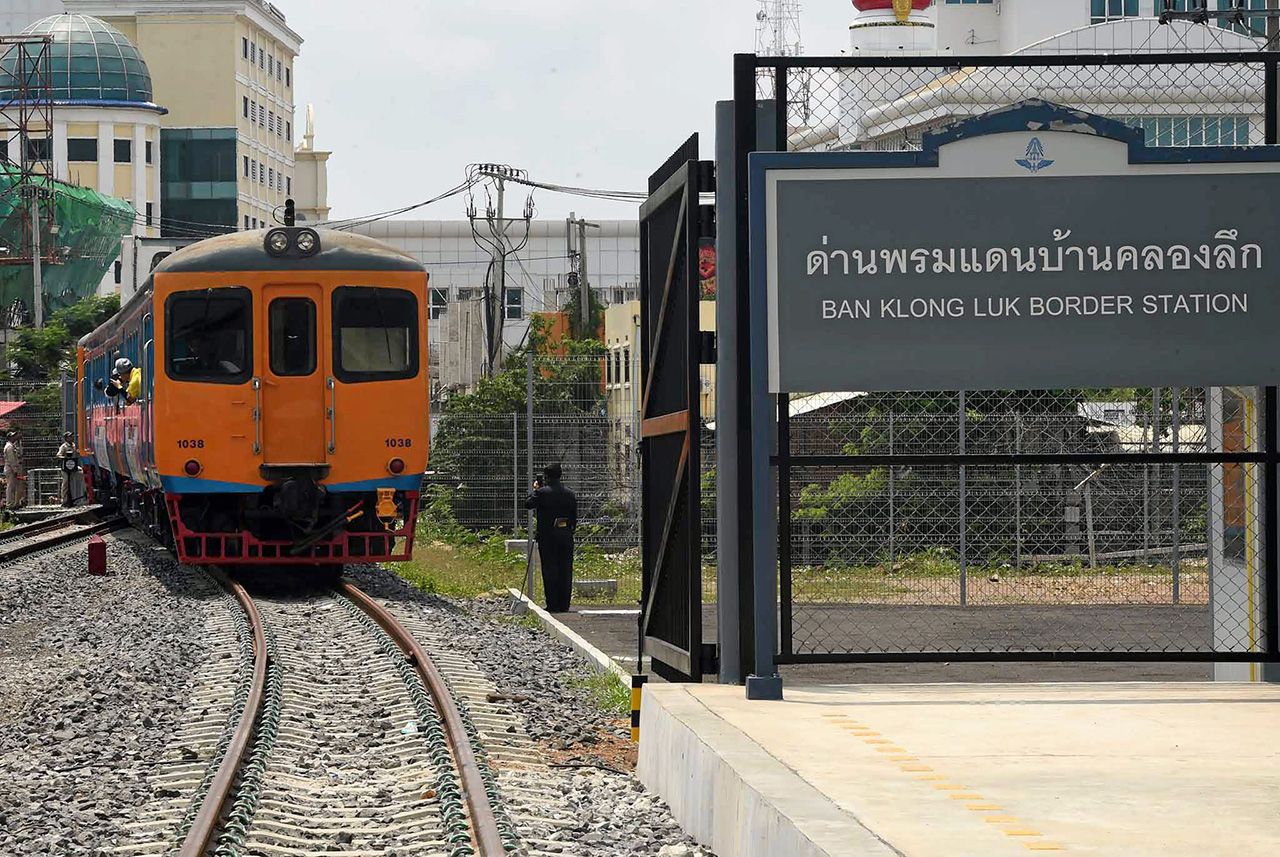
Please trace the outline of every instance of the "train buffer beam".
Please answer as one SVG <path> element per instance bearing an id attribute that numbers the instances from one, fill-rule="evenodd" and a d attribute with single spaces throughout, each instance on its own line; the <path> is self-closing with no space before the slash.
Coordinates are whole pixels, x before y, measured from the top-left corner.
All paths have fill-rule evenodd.
<path id="1" fill-rule="evenodd" d="M 684 829 L 721 857 L 753 855 L 752 843 L 770 842 L 769 853 L 806 857 L 869 855 L 1025 857 L 1032 852 L 1188 857 L 1221 852 L 1225 841 L 1238 854 L 1280 853 L 1274 801 L 1258 800 L 1259 782 L 1274 780 L 1275 759 L 1280 757 L 1280 732 L 1275 727 L 1280 685 L 1212 683 L 872 684 L 787 688 L 785 701 L 749 701 L 740 686 L 649 683 L 644 689 L 637 774 L 643 783 L 665 800 Z"/>

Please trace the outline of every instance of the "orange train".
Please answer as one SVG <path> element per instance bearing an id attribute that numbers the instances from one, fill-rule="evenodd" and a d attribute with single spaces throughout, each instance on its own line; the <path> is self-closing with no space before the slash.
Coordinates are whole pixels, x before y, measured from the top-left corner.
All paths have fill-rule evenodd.
<path id="1" fill-rule="evenodd" d="M 341 232 L 285 227 L 223 236 L 200 242 L 167 257 L 118 315 L 79 342 L 75 396 L 81 461 L 92 500 L 119 507 L 133 522 L 170 546 L 182 562 L 194 564 L 306 564 L 333 569 L 347 563 L 406 559 L 410 557 L 429 445 L 429 393 L 427 355 L 427 274 L 415 260 L 378 241 Z"/>

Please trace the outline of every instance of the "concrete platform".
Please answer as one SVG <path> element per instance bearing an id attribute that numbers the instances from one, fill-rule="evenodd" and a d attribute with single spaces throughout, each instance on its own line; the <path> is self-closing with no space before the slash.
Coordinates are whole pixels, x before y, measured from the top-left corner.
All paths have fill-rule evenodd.
<path id="1" fill-rule="evenodd" d="M 851 685 L 787 690 L 785 702 L 748 702 L 738 686 L 649 685 L 644 692 L 638 772 L 643 782 L 669 802 L 682 826 L 721 857 L 807 857 L 855 855 L 986 857 L 1051 852 L 1095 855 L 1185 857 L 1280 854 L 1280 686 L 1188 683 Z"/>

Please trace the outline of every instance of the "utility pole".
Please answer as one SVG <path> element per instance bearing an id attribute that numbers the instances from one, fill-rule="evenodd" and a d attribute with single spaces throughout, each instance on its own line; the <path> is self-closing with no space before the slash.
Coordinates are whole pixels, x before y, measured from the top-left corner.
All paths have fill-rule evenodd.
<path id="1" fill-rule="evenodd" d="M 492 202 L 487 203 L 485 214 L 488 236 L 482 236 L 476 226 L 477 210 L 473 201 L 469 203 L 467 211 L 476 243 L 489 250 L 497 281 L 496 288 L 490 277 L 486 276 L 484 290 L 486 343 L 485 376 L 492 376 L 502 352 L 504 323 L 506 314 L 506 257 L 520 248 L 511 246 L 509 240 L 509 225 L 522 220 L 526 226 L 525 238 L 519 243 L 521 248 L 527 239 L 529 226 L 534 212 L 531 194 L 526 201 L 522 218 L 507 218 L 505 214 L 505 185 L 507 181 L 528 182 L 527 172 L 510 166 L 489 163 L 472 165 L 468 169 L 468 180 L 473 185 L 482 179 L 490 179 L 494 184 L 496 195 L 496 209 Z"/>
<path id="2" fill-rule="evenodd" d="M 580 320 L 583 338 L 589 338 L 593 331 L 589 331 L 590 319 L 590 295 L 586 233 L 587 228 L 601 229 L 600 225 L 576 218 L 576 212 L 571 212 L 567 224 L 567 238 L 569 246 L 569 254 L 577 275 L 577 286 L 579 291 L 580 313 Z M 577 241 L 576 250 L 574 246 L 575 227 Z"/>
<path id="3" fill-rule="evenodd" d="M 37 330 L 43 328 L 44 320 L 42 271 L 42 255 L 41 238 L 42 226 L 40 218 L 39 189 L 34 184 L 29 186 L 30 192 L 31 244 L 32 251 L 33 301 L 34 325 Z"/>

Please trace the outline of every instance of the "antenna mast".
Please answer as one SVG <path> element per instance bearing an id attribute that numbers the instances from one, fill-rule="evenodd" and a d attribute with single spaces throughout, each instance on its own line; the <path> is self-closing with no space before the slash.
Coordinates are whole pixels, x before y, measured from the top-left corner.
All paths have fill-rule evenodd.
<path id="1" fill-rule="evenodd" d="M 799 0 L 759 0 L 760 8 L 756 16 L 757 25 L 755 50 L 757 54 L 772 56 L 800 56 L 803 51 L 800 30 L 800 18 L 801 6 Z"/>

